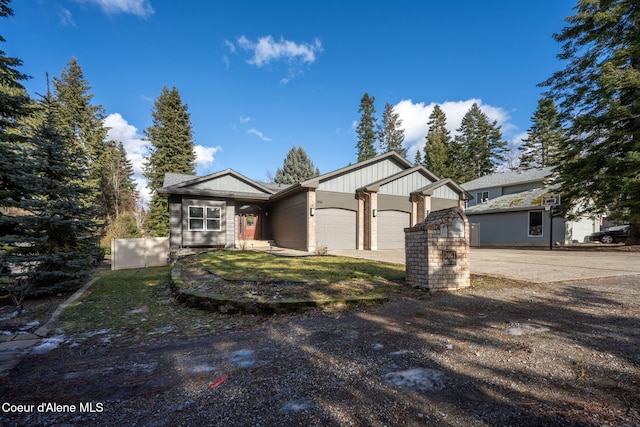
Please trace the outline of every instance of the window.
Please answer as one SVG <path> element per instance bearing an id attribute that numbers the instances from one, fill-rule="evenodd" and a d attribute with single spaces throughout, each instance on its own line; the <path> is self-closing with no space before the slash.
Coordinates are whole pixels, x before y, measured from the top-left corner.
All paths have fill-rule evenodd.
<path id="1" fill-rule="evenodd" d="M 529 211 L 528 234 L 529 237 L 541 237 L 543 234 L 543 211 Z"/>
<path id="2" fill-rule="evenodd" d="M 476 204 L 484 203 L 488 202 L 489 198 L 489 193 L 488 191 L 484 191 L 482 192 L 477 192 L 476 195 Z"/>
<path id="3" fill-rule="evenodd" d="M 209 207 L 205 208 L 200 206 L 189 206 L 188 211 L 188 227 L 190 231 L 202 231 L 206 230 L 211 231 L 221 231 L 221 208 L 217 207 Z"/>

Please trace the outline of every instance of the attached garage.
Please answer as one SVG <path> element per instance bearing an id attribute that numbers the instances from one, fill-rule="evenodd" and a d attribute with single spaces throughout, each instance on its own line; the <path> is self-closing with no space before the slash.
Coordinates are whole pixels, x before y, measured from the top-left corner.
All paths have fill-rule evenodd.
<path id="1" fill-rule="evenodd" d="M 404 228 L 410 227 L 410 214 L 405 212 L 389 210 L 390 211 L 379 211 L 377 218 L 378 234 L 377 239 L 378 245 L 378 249 L 399 249 L 405 247 L 405 237 Z"/>
<path id="2" fill-rule="evenodd" d="M 356 212 L 351 210 L 331 208 L 325 209 L 316 209 L 316 240 L 318 247 L 322 246 L 326 246 L 330 249 L 356 249 L 356 233 L 357 229 L 356 222 Z"/>

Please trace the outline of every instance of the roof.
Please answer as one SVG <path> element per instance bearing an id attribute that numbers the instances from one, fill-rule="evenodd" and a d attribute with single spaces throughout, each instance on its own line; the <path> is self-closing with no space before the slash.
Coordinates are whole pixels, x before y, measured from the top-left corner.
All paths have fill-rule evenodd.
<path id="1" fill-rule="evenodd" d="M 445 179 L 441 179 L 426 186 L 417 190 L 413 191 L 412 194 L 433 195 L 434 191 L 439 188 L 443 186 L 448 186 L 461 195 L 461 199 L 470 200 L 474 198 L 468 193 L 459 185 L 449 178 Z"/>
<path id="2" fill-rule="evenodd" d="M 501 196 L 467 208 L 465 212 L 467 215 L 491 213 L 504 212 L 523 210 L 529 210 L 533 208 L 541 208 L 542 199 L 543 195 L 554 191 L 548 187 L 542 187 L 526 191 Z"/>
<path id="3" fill-rule="evenodd" d="M 190 175 L 174 174 L 166 173 L 164 183 L 174 183 L 169 185 L 165 185 L 157 191 L 162 194 L 179 194 L 204 195 L 243 198 L 261 198 L 266 199 L 276 191 L 254 181 L 231 169 L 227 169 L 222 171 L 210 174 L 202 177 L 198 177 Z M 197 184 L 216 181 L 214 180 L 226 176 L 231 176 L 236 180 L 245 184 L 249 188 L 256 189 L 264 194 L 243 191 L 233 191 L 222 188 L 196 188 Z"/>
<path id="4" fill-rule="evenodd" d="M 419 172 L 432 181 L 438 180 L 438 177 L 432 173 L 422 166 L 416 166 L 402 171 L 367 185 L 356 190 L 359 191 L 379 191 L 381 186 L 405 176 L 409 175 L 415 172 Z"/>
<path id="5" fill-rule="evenodd" d="M 165 173 L 164 180 L 162 187 L 169 187 L 178 184 L 182 182 L 192 180 L 198 177 L 195 175 L 191 175 L 175 173 Z"/>
<path id="6" fill-rule="evenodd" d="M 554 167 L 545 167 L 547 168 L 535 169 L 530 169 L 522 171 L 510 171 L 499 173 L 490 174 L 468 182 L 461 184 L 461 187 L 468 191 L 479 189 L 495 187 L 500 187 L 527 183 L 540 181 L 541 183 L 552 174 Z"/>

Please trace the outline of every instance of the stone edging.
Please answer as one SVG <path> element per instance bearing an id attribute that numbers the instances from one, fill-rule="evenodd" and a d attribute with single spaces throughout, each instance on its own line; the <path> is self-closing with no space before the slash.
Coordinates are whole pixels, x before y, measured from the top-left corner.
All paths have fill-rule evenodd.
<path id="1" fill-rule="evenodd" d="M 257 314 L 268 314 L 298 312 L 314 308 L 338 305 L 345 305 L 350 307 L 378 305 L 388 301 L 389 297 L 355 297 L 336 299 L 310 300 L 291 300 L 266 302 L 237 299 L 220 295 L 206 294 L 185 289 L 180 285 L 184 285 L 181 267 L 175 264 L 171 271 L 171 288 L 176 300 L 188 306 L 208 311 L 226 313 Z"/>

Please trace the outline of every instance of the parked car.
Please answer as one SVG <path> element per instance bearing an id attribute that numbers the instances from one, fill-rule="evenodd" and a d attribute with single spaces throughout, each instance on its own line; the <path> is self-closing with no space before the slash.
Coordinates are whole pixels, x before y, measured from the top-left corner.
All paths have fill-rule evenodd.
<path id="1" fill-rule="evenodd" d="M 621 242 L 625 241 L 629 237 L 630 227 L 627 223 L 627 225 L 615 226 L 599 232 L 592 233 L 590 237 L 590 241 L 598 241 L 607 244 Z"/>

